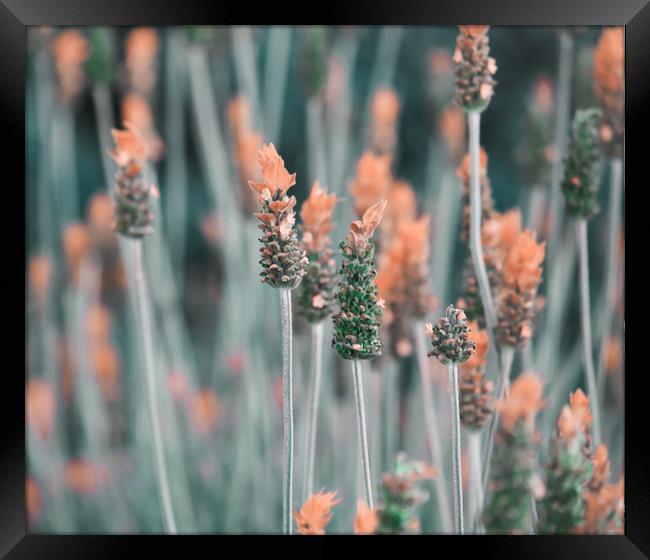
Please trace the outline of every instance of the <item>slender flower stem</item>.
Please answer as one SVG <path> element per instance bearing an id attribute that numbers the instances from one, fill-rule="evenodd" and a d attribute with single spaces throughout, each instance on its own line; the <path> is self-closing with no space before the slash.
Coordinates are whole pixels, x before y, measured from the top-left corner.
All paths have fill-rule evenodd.
<path id="1" fill-rule="evenodd" d="M 448 365 L 450 389 L 450 401 L 452 444 L 452 463 L 454 504 L 455 532 L 459 534 L 464 534 L 463 515 L 463 496 L 462 483 L 461 460 L 461 440 L 460 427 L 459 404 L 458 373 L 458 367 L 456 363 L 452 363 Z"/>
<path id="2" fill-rule="evenodd" d="M 374 506 L 372 492 L 372 482 L 370 467 L 367 438 L 364 404 L 363 386 L 361 362 L 358 360 L 352 360 L 352 365 L 354 381 L 354 392 L 356 407 L 358 429 L 362 464 L 363 470 L 363 481 L 364 485 L 366 501 L 371 510 Z"/>
<path id="3" fill-rule="evenodd" d="M 397 437 L 396 434 L 398 422 L 398 407 L 399 391 L 398 387 L 399 373 L 396 364 L 390 363 L 383 373 L 383 395 L 384 405 L 383 416 L 384 414 L 383 430 L 384 442 L 383 455 L 384 465 L 386 469 L 390 469 L 394 454 L 397 448 L 396 441 Z"/>
<path id="4" fill-rule="evenodd" d="M 585 218 L 577 220 L 577 231 L 579 250 L 580 280 L 580 302 L 583 356 L 588 392 L 591 407 L 593 423 L 593 443 L 596 447 L 601 441 L 600 416 L 600 408 L 596 384 L 592 344 L 592 332 L 590 308 L 589 270 L 588 253 L 587 224 Z"/>
<path id="5" fill-rule="evenodd" d="M 616 265 L 618 234 L 620 228 L 621 216 L 622 186 L 622 158 L 613 158 L 610 163 L 610 189 L 608 227 L 608 252 L 606 264 L 604 295 L 604 304 L 601 317 L 601 343 L 597 374 L 598 394 L 600 395 L 604 388 L 604 367 L 606 343 L 611 333 L 612 323 L 616 297 L 615 288 L 616 279 L 619 269 Z"/>
<path id="6" fill-rule="evenodd" d="M 172 534 L 177 534 L 177 528 L 171 498 L 170 488 L 163 446 L 162 433 L 155 374 L 151 318 L 149 312 L 149 303 L 143 268 L 142 241 L 137 239 L 133 244 L 133 263 L 134 297 L 140 330 L 144 365 L 148 397 L 148 405 L 152 430 L 155 466 L 163 514 L 163 519 L 166 531 Z"/>
<path id="7" fill-rule="evenodd" d="M 481 523 L 481 515 L 483 508 L 483 488 L 481 470 L 481 432 L 476 431 L 468 433 L 468 447 L 471 472 L 472 504 L 469 519 L 473 525 L 475 533 L 479 531 Z"/>
<path id="8" fill-rule="evenodd" d="M 292 519 L 293 471 L 293 443 L 294 438 L 293 429 L 292 362 L 292 327 L 291 304 L 291 291 L 287 288 L 281 288 L 280 293 L 282 324 L 283 356 L 283 375 L 282 379 L 283 389 L 283 533 L 291 535 L 293 531 Z"/>
<path id="9" fill-rule="evenodd" d="M 322 110 L 323 112 L 323 106 L 319 96 L 315 95 L 310 97 L 307 103 L 307 113 L 308 163 L 310 184 L 319 179 L 322 183 L 329 184 L 327 173 Z"/>
<path id="10" fill-rule="evenodd" d="M 510 377 L 514 356 L 514 348 L 506 346 L 502 348 L 501 356 L 502 354 L 502 366 L 501 387 L 499 393 L 499 400 L 508 395 L 510 383 Z"/>
<path id="11" fill-rule="evenodd" d="M 379 469 L 381 464 L 381 421 L 382 386 L 383 376 L 381 372 L 371 368 L 371 388 L 370 415 L 370 449 L 372 464 L 375 465 L 375 469 Z"/>
<path id="12" fill-rule="evenodd" d="M 501 401 L 507 393 L 510 382 L 510 374 L 514 357 L 514 348 L 507 346 L 502 346 L 501 359 L 502 369 L 501 374 L 497 379 L 495 394 L 497 395 L 497 402 Z M 495 410 L 492 416 L 488 430 L 488 436 L 483 455 L 482 468 L 482 485 L 485 493 L 489 473 L 490 459 L 492 452 L 494 437 L 498 421 L 498 415 Z"/>
<path id="13" fill-rule="evenodd" d="M 322 321 L 311 327 L 312 341 L 312 348 L 311 357 L 313 373 L 310 394 L 309 407 L 308 430 L 306 477 L 306 483 L 304 493 L 305 502 L 309 496 L 314 490 L 314 473 L 315 455 L 317 435 L 318 413 L 322 366 L 322 354 L 323 332 L 324 322 Z"/>
<path id="14" fill-rule="evenodd" d="M 549 237 L 547 253 L 550 259 L 556 259 L 556 251 L 559 247 L 558 242 L 563 222 L 564 208 L 560 186 L 564 170 L 564 157 L 568 140 L 570 107 L 571 103 L 571 91 L 574 43 L 571 31 L 563 30 L 560 34 L 560 43 L 558 69 L 557 103 L 554 145 L 555 151 L 551 174 L 550 210 L 549 215 L 552 221 L 551 230 Z"/>
<path id="15" fill-rule="evenodd" d="M 429 366 L 426 353 L 425 338 L 425 327 L 417 321 L 414 325 L 414 337 L 416 342 L 417 358 L 422 386 L 422 392 L 425 427 L 431 455 L 431 465 L 439 470 L 439 475 L 435 478 L 436 492 L 436 498 L 444 531 L 448 533 L 452 531 L 452 523 L 451 512 L 446 481 L 445 470 L 442 464 L 442 452 L 433 399 Z"/>
<path id="16" fill-rule="evenodd" d="M 481 202 L 480 169 L 479 155 L 480 147 L 479 141 L 480 135 L 480 112 L 473 111 L 468 113 L 470 160 L 471 160 L 471 175 L 470 208 L 471 217 L 470 224 L 470 250 L 475 273 L 477 278 L 487 326 L 492 348 L 495 348 L 493 330 L 496 324 L 496 320 L 491 291 L 483 256 L 481 237 L 481 215 L 482 211 Z"/>

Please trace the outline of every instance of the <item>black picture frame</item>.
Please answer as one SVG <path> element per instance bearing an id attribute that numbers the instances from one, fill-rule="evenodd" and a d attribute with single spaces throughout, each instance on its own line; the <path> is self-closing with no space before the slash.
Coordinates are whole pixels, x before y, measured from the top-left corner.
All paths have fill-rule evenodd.
<path id="1" fill-rule="evenodd" d="M 282 11 L 279 5 L 269 3 L 264 6 L 203 0 L 156 0 L 0 0 L 0 129 L 5 138 L 3 153 L 3 218 L 0 222 L 13 261 L 6 265 L 5 294 L 14 294 L 4 300 L 5 323 L 11 325 L 8 331 L 20 337 L 16 323 L 24 325 L 24 299 L 17 296 L 25 291 L 25 277 L 18 274 L 19 260 L 25 272 L 25 246 L 17 242 L 20 222 L 26 235 L 24 209 L 11 198 L 21 192 L 25 177 L 25 78 L 27 25 L 60 25 L 287 24 L 354 24 L 453 25 L 461 22 L 500 25 L 624 25 L 626 29 L 625 60 L 626 83 L 625 176 L 626 241 L 631 257 L 626 259 L 625 279 L 626 301 L 625 456 L 625 536 L 526 536 L 518 537 L 474 536 L 447 542 L 461 556 L 472 552 L 500 558 L 586 558 L 642 558 L 650 553 L 650 456 L 647 431 L 648 373 L 643 365 L 642 334 L 646 284 L 642 270 L 645 241 L 644 213 L 647 207 L 641 197 L 648 187 L 646 139 L 650 129 L 650 0 L 482 0 L 389 1 L 362 0 L 321 9 L 308 3 L 294 4 Z M 176 540 L 163 536 L 49 536 L 26 533 L 25 480 L 26 454 L 25 443 L 24 378 L 17 373 L 24 367 L 23 345 L 18 341 L 4 345 L 12 360 L 3 373 L 1 408 L 6 414 L 0 425 L 0 556 L 12 559 L 92 557 L 98 559 L 156 555 L 158 550 L 179 555 L 196 546 L 204 545 L 213 555 L 221 552 L 201 536 L 182 536 Z M 363 546 L 364 551 L 381 541 L 337 537 L 318 542 L 322 550 L 344 544 L 347 548 Z M 298 538 L 291 541 L 295 547 L 317 542 Z M 427 554 L 437 554 L 436 543 Z"/>

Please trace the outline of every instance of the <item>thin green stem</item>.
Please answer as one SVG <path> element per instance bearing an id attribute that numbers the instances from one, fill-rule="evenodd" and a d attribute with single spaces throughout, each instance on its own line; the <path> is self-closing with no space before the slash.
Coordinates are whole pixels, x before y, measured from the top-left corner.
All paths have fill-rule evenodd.
<path id="1" fill-rule="evenodd" d="M 372 463 L 375 467 L 375 469 L 379 469 L 381 464 L 381 417 L 382 387 L 383 377 L 382 372 L 372 368 L 370 373 L 371 381 L 370 418 L 370 442 L 369 440 Z"/>
<path id="2" fill-rule="evenodd" d="M 425 426 L 431 457 L 431 465 L 439 470 L 439 475 L 435 478 L 436 498 L 444 531 L 448 533 L 452 531 L 452 519 L 444 466 L 442 464 L 442 450 L 440 442 L 432 391 L 430 371 L 426 353 L 425 338 L 425 329 L 423 324 L 416 322 L 414 326 L 414 336 L 416 343 L 416 352 L 422 387 L 422 395 Z"/>
<path id="3" fill-rule="evenodd" d="M 496 349 L 494 342 L 494 328 L 496 324 L 496 319 L 492 296 L 483 255 L 481 236 L 481 216 L 482 212 L 480 176 L 480 164 L 479 160 L 480 154 L 480 112 L 473 111 L 467 114 L 469 129 L 469 140 L 471 167 L 470 212 L 470 251 L 475 272 L 477 279 L 486 322 L 492 348 Z"/>
<path id="4" fill-rule="evenodd" d="M 563 222 L 564 208 L 560 186 L 564 170 L 564 155 L 567 147 L 569 127 L 569 118 L 571 102 L 571 91 L 574 43 L 570 30 L 561 30 L 560 35 L 560 43 L 558 67 L 555 136 L 554 140 L 555 154 L 551 172 L 550 210 L 549 215 L 552 221 L 551 230 L 549 237 L 547 253 L 550 259 L 556 259 L 556 250 L 560 249 L 558 242 Z"/>
<path id="5" fill-rule="evenodd" d="M 457 363 L 450 363 L 448 367 L 450 390 L 451 435 L 452 437 L 452 465 L 454 506 L 455 532 L 459 534 L 464 534 L 463 515 L 463 497 L 461 463 L 461 441 L 459 407 L 458 368 Z"/>
<path id="6" fill-rule="evenodd" d="M 374 507 L 372 492 L 372 482 L 369 458 L 365 416 L 362 373 L 361 362 L 358 360 L 352 360 L 352 365 L 354 381 L 354 391 L 360 448 L 362 464 L 363 478 L 366 502 L 371 509 Z"/>
<path id="7" fill-rule="evenodd" d="M 307 111 L 308 163 L 310 184 L 318 180 L 329 185 L 327 174 L 325 146 L 324 138 L 323 115 L 323 106 L 320 98 L 317 94 L 308 99 L 307 106 Z"/>
<path id="8" fill-rule="evenodd" d="M 590 308 L 589 266 L 588 255 L 587 222 L 582 217 L 577 223 L 580 275 L 580 301 L 583 357 L 586 377 L 588 394 L 592 413 L 593 439 L 594 447 L 601 443 L 600 410 L 595 375 L 592 342 L 592 330 Z"/>
<path id="9" fill-rule="evenodd" d="M 483 509 L 483 486 L 481 472 L 481 432 L 476 431 L 468 432 L 468 447 L 471 472 L 472 503 L 471 504 L 469 519 L 473 526 L 475 532 L 479 532 L 481 523 L 481 513 Z"/>
<path id="10" fill-rule="evenodd" d="M 501 374 L 497 379 L 495 394 L 497 395 L 497 403 L 506 396 L 510 382 L 510 375 L 514 357 L 514 348 L 507 346 L 503 346 L 501 353 L 501 361 L 502 367 Z M 483 456 L 482 467 L 483 476 L 482 477 L 482 485 L 485 493 L 489 473 L 490 459 L 492 452 L 494 438 L 498 421 L 498 415 L 495 410 L 491 418 L 488 430 L 488 435 Z"/>
<path id="11" fill-rule="evenodd" d="M 621 220 L 622 185 L 623 171 L 621 158 L 613 158 L 610 163 L 610 195 L 608 209 L 609 213 L 608 220 L 608 252 L 606 262 L 604 297 L 604 303 L 601 318 L 601 345 L 597 373 L 598 395 L 602 394 L 604 387 L 604 368 L 606 344 L 611 333 L 616 297 L 615 287 L 619 269 L 616 265 L 618 236 Z"/>
<path id="12" fill-rule="evenodd" d="M 304 493 L 304 501 L 314 490 L 314 475 L 315 455 L 317 436 L 318 414 L 322 366 L 323 329 L 324 325 L 323 321 L 311 326 L 312 344 L 311 360 L 312 368 L 312 378 L 309 403 L 308 433 L 306 475 L 306 483 Z"/>
<path id="13" fill-rule="evenodd" d="M 177 534 L 177 528 L 171 498 L 170 488 L 163 445 L 154 361 L 152 325 L 149 310 L 149 302 L 143 266 L 142 249 L 142 240 L 135 240 L 133 244 L 133 267 L 134 297 L 141 338 L 142 350 L 148 397 L 148 405 L 152 430 L 155 466 L 165 528 L 168 533 Z"/>
<path id="14" fill-rule="evenodd" d="M 293 534 L 292 515 L 293 493 L 293 452 L 294 438 L 293 415 L 292 364 L 292 326 L 291 303 L 291 291 L 287 288 L 281 288 L 280 294 L 282 322 L 283 360 L 283 374 L 282 378 L 283 392 L 283 533 L 289 535 Z"/>

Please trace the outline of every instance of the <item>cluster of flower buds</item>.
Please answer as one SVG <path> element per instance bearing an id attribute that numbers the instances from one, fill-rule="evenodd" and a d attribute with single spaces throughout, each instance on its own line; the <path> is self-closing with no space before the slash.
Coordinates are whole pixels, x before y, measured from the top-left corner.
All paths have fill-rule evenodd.
<path id="1" fill-rule="evenodd" d="M 482 111 L 488 106 L 494 93 L 496 82 L 493 77 L 497 69 L 495 59 L 489 56 L 489 40 L 488 35 L 489 25 L 464 25 L 459 27 L 460 32 L 457 38 L 453 59 L 456 65 L 455 96 L 456 103 L 467 112 Z"/>
<path id="2" fill-rule="evenodd" d="M 114 193 L 115 201 L 115 229 L 119 234 L 136 239 L 144 237 L 152 232 L 155 216 L 151 207 L 152 199 L 159 197 L 157 188 L 145 179 L 144 172 L 148 154 L 146 145 L 138 130 L 130 123 L 125 123 L 126 130 L 112 130 L 115 146 L 111 154 L 118 166 Z"/>
<path id="3" fill-rule="evenodd" d="M 476 351 L 476 342 L 470 338 L 470 328 L 463 310 L 451 305 L 447 307 L 445 315 L 440 318 L 435 326 L 430 323 L 426 323 L 426 332 L 431 340 L 432 350 L 427 356 L 435 356 L 441 363 L 446 365 L 454 363 L 459 364 L 464 362 L 471 358 Z"/>
<path id="4" fill-rule="evenodd" d="M 295 174 L 288 174 L 283 161 L 272 143 L 260 149 L 258 161 L 262 171 L 262 182 L 249 181 L 249 185 L 258 195 L 261 211 L 254 214 L 262 222 L 259 226 L 262 231 L 260 254 L 262 270 L 260 274 L 262 281 L 276 288 L 294 288 L 298 286 L 306 272 L 308 260 L 297 235 L 295 224 L 295 211 L 296 197 L 287 195 L 288 189 L 296 183 Z"/>
<path id="5" fill-rule="evenodd" d="M 367 209 L 362 219 L 353 222 L 346 237 L 339 245 L 343 258 L 340 273 L 339 289 L 336 296 L 340 311 L 333 315 L 334 333 L 332 345 L 343 359 L 373 359 L 381 354 L 382 344 L 378 334 L 384 302 L 378 298 L 378 289 L 374 281 L 376 274 L 374 253 L 375 249 L 371 239 L 382 218 L 386 203 L 385 199 Z"/>
<path id="6" fill-rule="evenodd" d="M 586 486 L 592 475 L 591 451 L 590 447 L 591 437 L 590 432 L 592 419 L 589 407 L 589 400 L 580 389 L 570 395 L 570 405 L 563 407 L 557 422 L 557 430 L 551 443 L 550 454 L 551 459 L 547 467 L 546 493 L 540 505 L 539 531 L 545 533 L 557 533 L 566 534 L 575 531 L 584 520 L 585 506 L 583 496 Z"/>
<path id="7" fill-rule="evenodd" d="M 317 323 L 331 315 L 334 302 L 334 290 L 336 275 L 336 265 L 331 246 L 330 234 L 333 228 L 331 216 L 337 201 L 335 194 L 328 194 L 317 181 L 312 187 L 309 197 L 302 205 L 300 213 L 302 220 L 302 240 L 309 262 L 307 266 L 307 272 L 300 286 L 298 296 L 298 311 L 311 323 Z"/>
<path id="8" fill-rule="evenodd" d="M 576 111 L 573 121 L 571 138 L 568 149 L 568 155 L 565 161 L 565 168 L 562 189 L 567 210 L 571 215 L 586 219 L 590 218 L 598 211 L 597 194 L 600 178 L 600 152 L 598 127 L 602 114 L 599 109 L 592 108 Z"/>
<path id="9" fill-rule="evenodd" d="M 611 157 L 621 157 L 623 148 L 624 116 L 624 27 L 617 27 L 604 29 L 594 53 L 594 67 L 593 71 L 595 92 L 603 111 L 603 117 L 600 127 L 600 139 L 604 148 Z"/>

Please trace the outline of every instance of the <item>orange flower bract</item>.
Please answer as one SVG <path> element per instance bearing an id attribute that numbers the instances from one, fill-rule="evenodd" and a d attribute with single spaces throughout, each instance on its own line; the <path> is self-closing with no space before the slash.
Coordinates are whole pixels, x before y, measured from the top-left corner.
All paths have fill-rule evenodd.
<path id="1" fill-rule="evenodd" d="M 311 494 L 298 513 L 294 511 L 294 515 L 299 533 L 305 535 L 324 535 L 326 526 L 332 518 L 331 509 L 342 501 L 336 497 L 337 492 L 326 492 L 322 491 L 316 494 Z"/>
<path id="2" fill-rule="evenodd" d="M 530 424 L 534 419 L 536 415 L 543 407 L 545 402 L 542 397 L 543 391 L 541 379 L 537 375 L 530 373 L 526 373 L 519 376 L 511 385 L 509 397 L 497 403 L 497 408 L 501 416 L 502 427 L 508 432 L 512 432 L 519 421 L 522 420 Z"/>
<path id="3" fill-rule="evenodd" d="M 376 509 L 371 509 L 365 501 L 360 500 L 357 505 L 357 509 L 354 521 L 354 534 L 359 535 L 364 535 L 373 534 L 376 532 L 378 525 L 378 517 Z"/>
<path id="4" fill-rule="evenodd" d="M 304 228 L 303 243 L 308 252 L 317 251 L 321 251 L 328 241 L 328 237 L 333 228 L 331 217 L 332 213 L 337 201 L 336 195 L 327 193 L 321 186 L 317 180 L 312 187 L 309 196 L 303 203 L 300 212 L 300 216 L 303 222 Z"/>
<path id="5" fill-rule="evenodd" d="M 624 62 L 625 52 L 624 29 L 622 26 L 603 29 L 594 54 L 594 81 L 597 95 L 601 95 L 606 91 L 610 92 L 621 91 L 624 86 Z"/>
<path id="6" fill-rule="evenodd" d="M 258 162 L 262 170 L 263 182 L 249 181 L 250 187 L 255 191 L 260 194 L 260 198 L 264 195 L 264 191 L 267 190 L 272 198 L 277 192 L 286 193 L 291 186 L 295 185 L 296 181 L 296 173 L 290 174 L 286 169 L 283 158 L 279 155 L 273 143 L 271 143 L 259 149 L 258 158 Z"/>
<path id="7" fill-rule="evenodd" d="M 115 149 L 111 151 L 111 155 L 119 167 L 123 167 L 131 163 L 141 164 L 147 159 L 148 153 L 146 144 L 139 131 L 133 123 L 125 122 L 125 130 L 112 129 L 111 133 L 113 137 L 115 145 Z"/>
<path id="8" fill-rule="evenodd" d="M 517 285 L 520 290 L 525 291 L 533 289 L 537 287 L 541 281 L 542 271 L 541 265 L 544 259 L 545 253 L 545 242 L 537 243 L 535 239 L 535 233 L 531 230 L 526 230 L 518 235 L 504 263 L 503 272 L 505 282 L 509 284 Z"/>
<path id="9" fill-rule="evenodd" d="M 356 176 L 349 186 L 350 192 L 354 198 L 355 210 L 358 216 L 362 216 L 369 207 L 386 197 L 390 186 L 390 169 L 391 159 L 389 155 L 376 155 L 368 151 L 362 155 L 357 164 L 356 171 Z"/>

